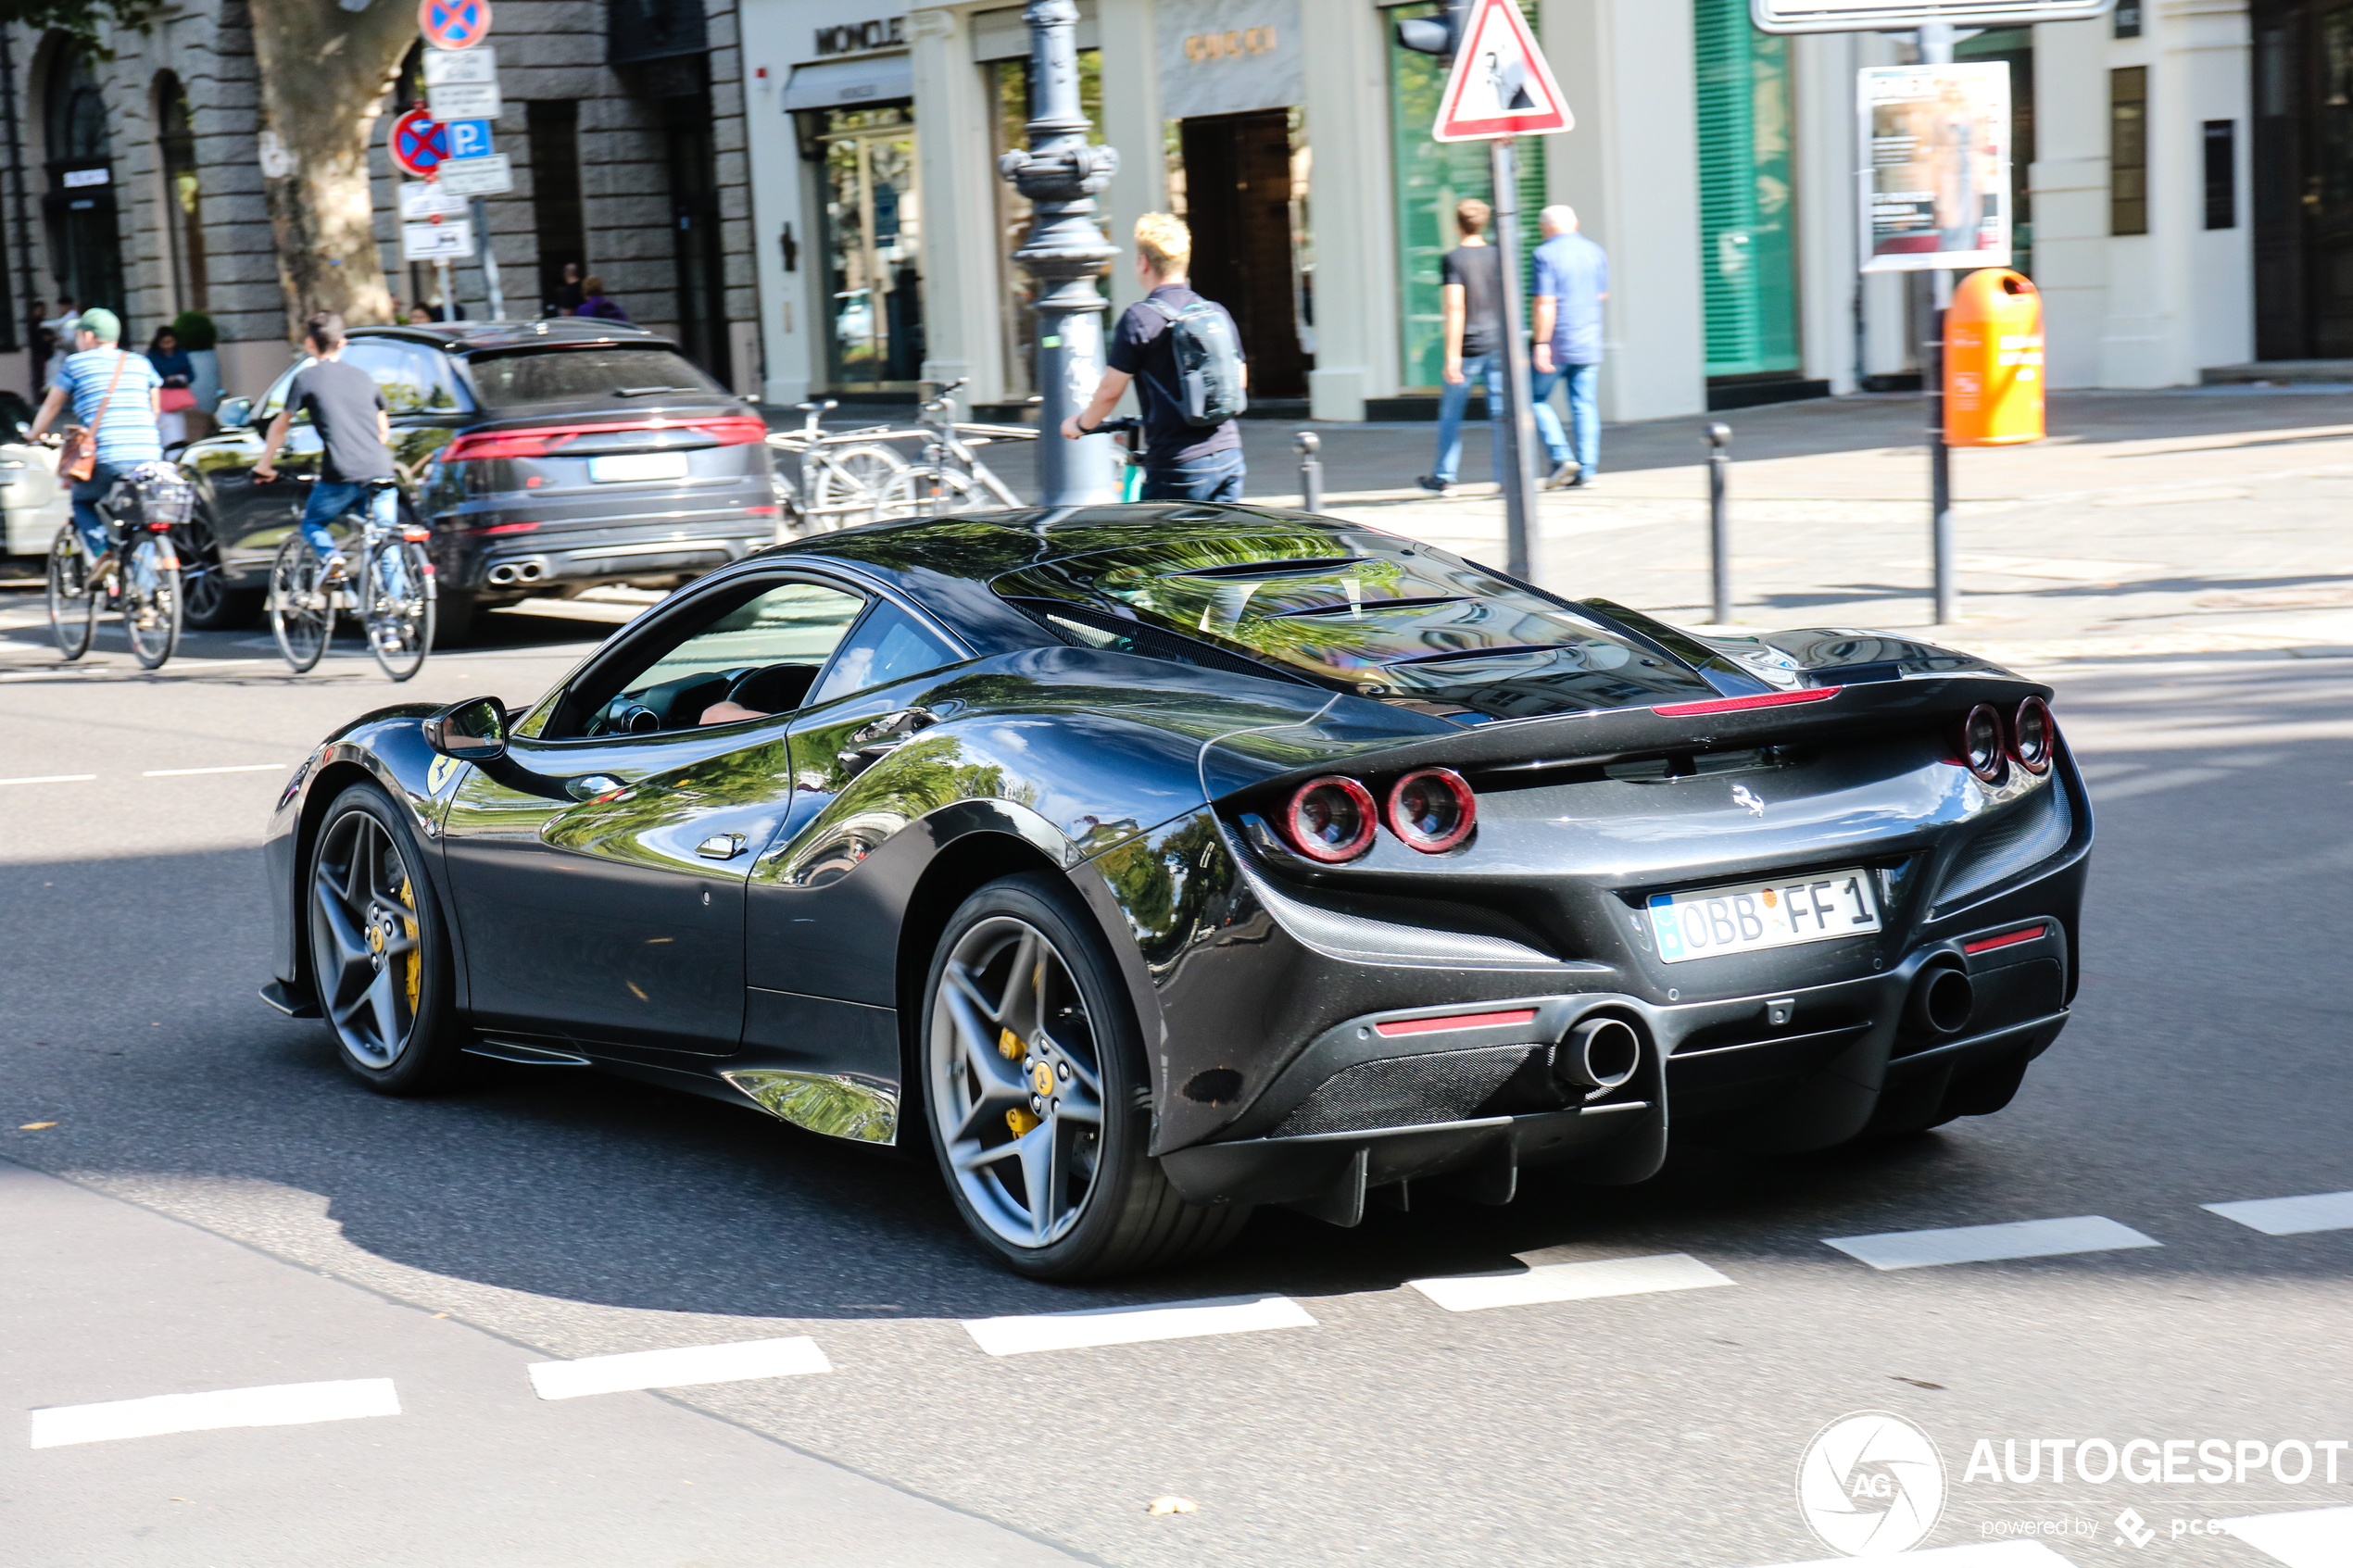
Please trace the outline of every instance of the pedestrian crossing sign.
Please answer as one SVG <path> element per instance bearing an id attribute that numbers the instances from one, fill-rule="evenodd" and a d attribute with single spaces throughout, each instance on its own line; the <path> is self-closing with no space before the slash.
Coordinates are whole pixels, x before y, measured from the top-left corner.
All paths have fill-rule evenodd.
<path id="1" fill-rule="evenodd" d="M 1474 0 L 1471 15 L 1461 34 L 1433 132 L 1434 140 L 1448 142 L 1564 132 L 1573 128 L 1574 119 L 1536 41 L 1514 0 Z"/>

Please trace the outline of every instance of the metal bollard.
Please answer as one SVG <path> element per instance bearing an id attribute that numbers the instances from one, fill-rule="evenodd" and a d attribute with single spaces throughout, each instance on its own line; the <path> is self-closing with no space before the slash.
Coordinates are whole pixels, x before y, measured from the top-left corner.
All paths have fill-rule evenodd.
<path id="1" fill-rule="evenodd" d="M 1730 577 L 1727 505 L 1730 428 L 1722 423 L 1709 423 L 1704 433 L 1709 445 L 1710 541 L 1713 586 L 1712 624 L 1728 624 L 1730 619 Z"/>
<path id="2" fill-rule="evenodd" d="M 1302 509 L 1309 512 L 1320 512 L 1323 503 L 1323 468 L 1318 457 L 1321 443 L 1318 434 L 1310 431 L 1301 431 L 1295 434 L 1295 445 L 1301 454 L 1300 473 L 1302 499 Z"/>

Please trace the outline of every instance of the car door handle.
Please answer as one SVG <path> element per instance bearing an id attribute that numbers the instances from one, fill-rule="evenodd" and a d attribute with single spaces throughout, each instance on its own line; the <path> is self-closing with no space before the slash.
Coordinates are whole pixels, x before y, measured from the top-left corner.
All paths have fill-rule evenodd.
<path id="1" fill-rule="evenodd" d="M 584 802 L 597 801 L 613 797 L 627 787 L 624 781 L 608 774 L 591 774 L 565 780 L 564 789 L 573 799 Z"/>
<path id="2" fill-rule="evenodd" d="M 730 859 L 743 852 L 747 843 L 746 835 L 738 834 L 721 834 L 709 836 L 697 846 L 697 854 L 703 858 L 717 860 Z"/>

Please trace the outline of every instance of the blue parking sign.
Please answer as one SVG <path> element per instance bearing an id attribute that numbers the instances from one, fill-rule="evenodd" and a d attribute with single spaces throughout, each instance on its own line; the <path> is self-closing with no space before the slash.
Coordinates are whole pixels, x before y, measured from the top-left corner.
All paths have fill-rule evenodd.
<path id="1" fill-rule="evenodd" d="M 492 140 L 492 122 L 486 119 L 451 121 L 447 124 L 449 156 L 453 160 L 489 157 L 494 151 Z"/>

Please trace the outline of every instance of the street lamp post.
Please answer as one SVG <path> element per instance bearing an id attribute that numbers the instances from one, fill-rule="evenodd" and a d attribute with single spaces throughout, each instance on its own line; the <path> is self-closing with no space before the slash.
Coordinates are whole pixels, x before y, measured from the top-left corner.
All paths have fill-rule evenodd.
<path id="1" fill-rule="evenodd" d="M 1039 439 L 1037 470 L 1044 506 L 1065 507 L 1115 501 L 1120 495 L 1110 436 L 1096 435 L 1067 442 L 1059 435 L 1063 420 L 1085 408 L 1103 371 L 1101 315 L 1107 305 L 1094 280 L 1118 253 L 1101 232 L 1093 194 L 1105 187 L 1119 165 L 1114 148 L 1088 144 L 1089 123 L 1081 108 L 1075 31 L 1079 13 L 1075 0 L 1032 0 L 1023 14 L 1032 40 L 1030 76 L 1035 114 L 1026 127 L 1029 146 L 1001 155 L 999 172 L 1033 204 L 1033 226 L 1013 259 L 1030 278 L 1037 314 Z"/>

